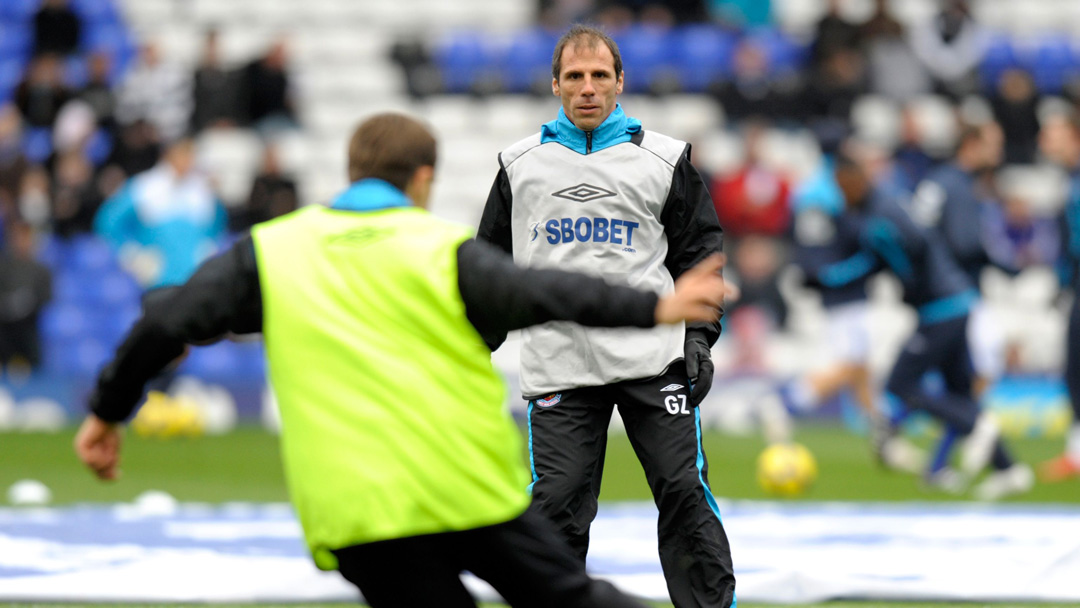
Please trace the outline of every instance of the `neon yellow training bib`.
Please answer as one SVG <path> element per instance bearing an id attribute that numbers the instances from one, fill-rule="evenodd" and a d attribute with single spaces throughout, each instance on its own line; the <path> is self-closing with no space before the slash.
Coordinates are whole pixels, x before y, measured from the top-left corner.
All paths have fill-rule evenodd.
<path id="1" fill-rule="evenodd" d="M 457 249 L 467 237 L 467 230 L 412 207 L 360 213 L 312 206 L 253 228 L 263 301 L 265 342 L 271 380 L 282 416 L 282 457 L 291 496 L 317 567 L 327 570 L 338 567 L 331 550 L 374 541 L 473 528 L 509 521 L 528 507 L 528 473 L 522 461 L 520 434 L 505 406 L 505 386 L 490 362 L 490 352 L 466 316 L 458 286 Z"/>

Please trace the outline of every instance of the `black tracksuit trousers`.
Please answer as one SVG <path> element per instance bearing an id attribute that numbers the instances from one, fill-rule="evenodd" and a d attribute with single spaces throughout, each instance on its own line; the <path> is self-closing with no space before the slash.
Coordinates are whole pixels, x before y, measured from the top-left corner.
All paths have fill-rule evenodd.
<path id="1" fill-rule="evenodd" d="M 530 463 L 533 475 L 532 493 L 535 505 L 554 522 L 584 563 L 589 543 L 589 528 L 596 515 L 608 432 L 613 407 L 617 405 L 632 445 L 642 465 L 659 511 L 658 532 L 660 558 L 673 604 L 679 608 L 702 607 L 728 608 L 735 600 L 735 582 L 729 545 L 707 477 L 708 465 L 701 445 L 700 414 L 690 401 L 690 389 L 682 360 L 677 361 L 662 375 L 657 378 L 569 390 L 528 401 Z"/>

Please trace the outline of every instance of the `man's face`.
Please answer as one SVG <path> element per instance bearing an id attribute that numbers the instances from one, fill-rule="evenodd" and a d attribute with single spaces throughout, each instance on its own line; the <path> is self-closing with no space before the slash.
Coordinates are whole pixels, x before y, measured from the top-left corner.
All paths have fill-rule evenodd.
<path id="1" fill-rule="evenodd" d="M 615 109 L 617 95 L 623 91 L 623 73 L 616 74 L 614 68 L 614 58 L 608 46 L 600 41 L 592 48 L 582 41 L 576 44 L 572 43 L 564 47 L 560 74 L 558 79 L 553 79 L 552 85 L 553 93 L 561 97 L 564 111 L 571 122 L 583 131 L 591 131 L 601 124 Z"/>

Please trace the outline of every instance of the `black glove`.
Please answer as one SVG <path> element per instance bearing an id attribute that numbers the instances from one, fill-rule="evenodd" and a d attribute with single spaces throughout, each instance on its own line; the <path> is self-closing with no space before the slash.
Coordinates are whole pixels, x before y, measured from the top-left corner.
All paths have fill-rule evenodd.
<path id="1" fill-rule="evenodd" d="M 684 353 L 688 377 L 692 388 L 691 399 L 693 406 L 698 406 L 711 389 L 714 371 L 714 367 L 711 357 L 711 348 L 704 332 L 688 329 L 685 336 Z"/>

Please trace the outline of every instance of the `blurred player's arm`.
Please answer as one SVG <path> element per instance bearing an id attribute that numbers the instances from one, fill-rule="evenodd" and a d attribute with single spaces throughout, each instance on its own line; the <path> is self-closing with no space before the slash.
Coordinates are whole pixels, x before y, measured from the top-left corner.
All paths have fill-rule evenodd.
<path id="1" fill-rule="evenodd" d="M 102 371 L 90 400 L 90 412 L 105 422 L 121 422 L 129 416 L 142 396 L 145 384 L 184 351 L 185 345 L 214 342 L 229 333 L 249 333 L 261 331 L 262 320 L 261 299 L 253 243 L 246 237 L 220 255 L 207 260 L 185 284 L 149 294 L 144 303 L 142 316 L 130 331 L 111 362 Z"/>
<path id="2" fill-rule="evenodd" d="M 685 319 L 716 320 L 725 287 L 719 271 L 723 263 L 717 256 L 688 271 L 684 280 L 677 282 L 676 292 L 662 298 L 653 293 L 607 283 L 602 279 L 571 272 L 517 266 L 510 257 L 492 245 L 479 241 L 467 241 L 458 248 L 458 282 L 467 317 L 481 335 L 505 332 L 551 321 L 570 321 L 589 326 L 600 327 L 630 326 L 648 328 L 660 323 L 676 323 Z"/>

